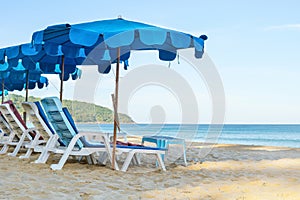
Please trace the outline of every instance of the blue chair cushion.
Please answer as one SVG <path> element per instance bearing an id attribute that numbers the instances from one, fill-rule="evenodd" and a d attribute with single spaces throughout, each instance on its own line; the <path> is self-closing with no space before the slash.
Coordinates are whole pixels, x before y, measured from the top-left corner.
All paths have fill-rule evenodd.
<path id="1" fill-rule="evenodd" d="M 143 146 L 130 146 L 118 145 L 115 147 L 120 148 L 124 148 L 135 149 L 139 149 L 154 150 L 161 150 L 165 151 L 168 149 L 164 148 L 153 147 Z"/>
<path id="2" fill-rule="evenodd" d="M 39 114 L 43 120 L 44 122 L 52 133 L 52 134 L 56 134 L 55 133 L 50 124 L 47 118 L 45 113 L 42 108 L 40 102 L 36 101 L 37 102 L 34 102 L 38 109 L 39 113 Z"/>
<path id="3" fill-rule="evenodd" d="M 65 115 L 70 123 L 72 127 L 76 133 L 77 135 L 79 131 L 78 130 L 72 117 L 70 113 L 66 107 L 62 108 L 62 109 Z"/>
<path id="4" fill-rule="evenodd" d="M 52 133 L 53 134 L 55 134 L 55 132 L 51 126 L 45 113 L 39 101 L 35 101 L 37 102 L 34 102 L 38 109 L 39 113 L 39 114 L 43 120 L 44 122 Z M 58 142 L 59 142 L 61 146 L 65 146 L 63 142 L 59 139 Z"/>
<path id="5" fill-rule="evenodd" d="M 65 115 L 70 123 L 76 134 L 80 133 L 79 132 L 72 117 L 70 113 L 66 107 L 62 108 L 62 109 Z M 87 147 L 100 147 L 101 145 L 101 147 L 104 145 L 93 144 L 89 143 L 85 138 L 86 137 L 81 137 L 80 140 L 86 148 Z"/>

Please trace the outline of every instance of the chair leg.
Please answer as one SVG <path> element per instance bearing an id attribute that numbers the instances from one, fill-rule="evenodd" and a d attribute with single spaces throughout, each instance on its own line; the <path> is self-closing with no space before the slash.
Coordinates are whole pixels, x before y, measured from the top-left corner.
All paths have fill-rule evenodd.
<path id="1" fill-rule="evenodd" d="M 127 156 L 121 169 L 121 171 L 126 172 L 131 161 L 135 153 L 135 151 L 130 151 L 132 152 L 129 152 Z"/>
<path id="2" fill-rule="evenodd" d="M 27 137 L 27 132 L 24 132 L 21 137 L 17 145 L 12 153 L 8 153 L 9 156 L 11 156 L 15 157 L 19 151 L 24 142 L 26 135 Z"/>
<path id="3" fill-rule="evenodd" d="M 49 138 L 48 142 L 47 142 L 45 147 L 43 149 L 38 159 L 33 162 L 36 163 L 46 163 L 46 162 L 48 159 L 50 155 L 50 153 L 49 149 L 54 147 L 56 144 L 57 140 L 57 136 L 55 135 L 53 135 L 53 136 Z"/>
<path id="4" fill-rule="evenodd" d="M 186 147 L 185 143 L 181 146 L 183 146 L 183 154 L 184 162 L 185 166 L 189 165 L 187 164 L 186 153 Z"/>
<path id="5" fill-rule="evenodd" d="M 108 156 L 107 152 L 103 152 L 99 153 L 98 161 L 97 161 L 99 164 L 106 165 L 107 159 L 108 161 Z"/>
<path id="6" fill-rule="evenodd" d="M 5 154 L 7 152 L 8 148 L 9 148 L 7 144 L 4 144 L 4 145 L 0 151 L 0 154 Z"/>
<path id="7" fill-rule="evenodd" d="M 46 148 L 40 155 L 38 159 L 33 162 L 36 163 L 44 163 L 42 164 L 46 163 L 46 162 L 48 159 L 50 155 L 50 153 Z"/>
<path id="8" fill-rule="evenodd" d="M 52 170 L 61 170 L 66 162 L 71 152 L 71 151 L 67 149 L 61 158 L 58 164 L 52 164 L 51 167 Z"/>
<path id="9" fill-rule="evenodd" d="M 138 153 L 134 154 L 134 155 L 132 160 L 134 165 L 140 165 L 140 158 Z"/>
<path id="10" fill-rule="evenodd" d="M 69 145 L 65 151 L 58 164 L 52 164 L 51 167 L 52 170 L 61 170 L 66 162 L 72 151 L 72 150 L 74 147 L 76 143 L 80 136 L 81 135 L 77 135 L 75 136 L 74 136 L 69 144 Z"/>
<path id="11" fill-rule="evenodd" d="M 86 158 L 89 165 L 93 164 L 93 160 L 91 156 L 92 155 L 87 155 Z"/>
<path id="12" fill-rule="evenodd" d="M 137 164 L 140 165 L 141 163 L 140 159 L 140 155 L 138 153 L 136 156 Z"/>
<path id="13" fill-rule="evenodd" d="M 115 170 L 119 170 L 119 168 L 118 164 L 116 160 L 113 161 L 112 158 L 112 153 L 109 142 L 108 137 L 103 136 L 103 141 L 105 145 L 105 148 L 107 153 L 108 159 L 111 163 L 111 165 L 114 161 L 115 165 Z"/>
<path id="14" fill-rule="evenodd" d="M 39 144 L 38 143 L 40 135 L 38 134 L 37 134 L 34 139 L 29 145 L 29 147 L 25 155 L 21 156 L 18 157 L 21 159 L 26 159 L 30 157 L 32 153 L 35 146 Z"/>
<path id="15" fill-rule="evenodd" d="M 15 133 L 14 132 L 10 132 L 8 140 L 5 142 L 1 150 L 0 149 L 0 154 L 4 154 L 8 151 L 9 147 L 9 145 L 8 144 L 13 141 L 14 137 L 15 137 Z"/>
<path id="16" fill-rule="evenodd" d="M 97 164 L 97 160 L 95 156 L 96 156 L 96 152 L 90 155 L 90 156 L 92 160 L 92 164 Z"/>
<path id="17" fill-rule="evenodd" d="M 30 157 L 33 151 L 33 149 L 31 148 L 29 148 L 26 153 L 25 155 L 19 157 L 19 158 L 24 159 L 26 159 Z"/>
<path id="18" fill-rule="evenodd" d="M 159 164 L 163 171 L 167 171 L 166 170 L 164 163 L 160 154 L 158 153 L 156 153 L 156 156 Z"/>

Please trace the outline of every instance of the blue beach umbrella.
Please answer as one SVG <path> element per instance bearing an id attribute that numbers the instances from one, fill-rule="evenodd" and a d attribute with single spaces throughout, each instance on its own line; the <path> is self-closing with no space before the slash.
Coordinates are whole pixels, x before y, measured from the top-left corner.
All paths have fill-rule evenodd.
<path id="1" fill-rule="evenodd" d="M 120 49 L 120 61 L 124 61 L 125 67 L 130 56 L 130 50 L 159 50 L 159 59 L 166 61 L 173 61 L 176 57 L 176 52 L 178 49 L 195 48 L 195 55 L 197 58 L 201 58 L 203 53 L 204 43 L 208 36 L 203 35 L 199 37 L 195 37 L 189 34 L 162 28 L 142 23 L 125 20 L 121 18 L 116 19 L 97 21 L 72 25 L 68 24 L 61 24 L 48 27 L 44 30 L 33 33 L 32 42 L 35 45 L 39 45 L 44 44 L 46 48 L 53 52 L 57 52 L 61 51 L 66 57 L 75 58 L 86 58 L 87 55 L 96 48 L 97 57 L 88 58 L 87 63 L 99 64 L 99 72 L 104 73 L 108 73 L 110 70 L 110 66 L 105 66 L 105 62 L 116 63 L 118 49 Z"/>
<path id="2" fill-rule="evenodd" d="M 26 101 L 28 97 L 28 89 L 33 89 L 37 87 L 40 89 L 44 87 L 48 86 L 48 79 L 45 77 L 41 76 L 41 72 L 37 71 L 31 70 L 29 75 L 28 70 L 27 70 L 23 67 L 21 63 L 20 63 L 15 67 L 9 68 L 7 63 L 3 63 L 5 64 L 0 64 L 0 80 L 2 84 L 2 87 L 1 94 L 8 94 L 8 91 L 14 91 L 16 90 L 21 91 L 26 88 Z M 4 95 L 2 95 L 2 103 L 4 99 Z"/>
<path id="3" fill-rule="evenodd" d="M 21 91 L 24 89 L 26 89 L 25 101 L 28 101 L 28 90 L 34 89 L 37 87 L 40 89 L 48 86 L 48 79 L 45 77 L 41 76 L 41 72 L 39 71 L 34 70 L 30 70 L 30 72 L 23 67 L 21 63 L 18 64 L 17 67 L 13 67 L 9 68 L 7 63 L 3 63 L 5 64 L 0 64 L 0 77 L 2 84 L 2 92 L 1 90 L 2 98 L 2 104 L 4 101 L 4 96 L 8 94 L 8 91 L 13 91 L 17 90 Z M 23 118 L 26 123 L 26 114 L 24 111 L 23 116 Z"/>
<path id="4" fill-rule="evenodd" d="M 63 53 L 58 48 L 56 52 L 49 50 L 45 45 L 33 45 L 29 43 L 27 44 L 23 44 L 0 49 L 0 62 L 4 63 L 6 58 L 9 67 L 16 67 L 20 61 L 25 68 L 29 70 L 36 70 L 36 67 L 40 69 L 42 73 L 47 74 L 51 74 L 60 73 L 62 61 L 62 57 L 64 57 Z M 64 62 L 66 67 L 65 72 L 66 76 L 72 74 L 76 71 L 76 65 L 81 64 L 80 57 L 76 58 L 77 59 L 66 58 Z M 68 77 L 64 77 L 65 80 Z"/>
<path id="5" fill-rule="evenodd" d="M 44 87 L 44 83 L 47 87 L 48 83 L 48 79 L 40 75 L 42 74 L 40 70 L 32 69 L 27 69 L 23 66 L 21 62 L 18 62 L 16 66 L 11 66 L 6 62 L 2 64 L 0 64 L 0 79 L 2 79 L 2 83 L 4 84 L 6 89 L 9 91 L 18 90 L 22 91 L 21 90 L 25 88 L 34 89 L 36 85 L 40 88 Z"/>
<path id="6" fill-rule="evenodd" d="M 189 48 L 194 48 L 196 58 L 201 58 L 204 52 L 204 42 L 208 37 L 204 35 L 196 37 L 189 34 L 138 22 L 130 21 L 119 18 L 117 19 L 96 21 L 71 25 L 69 24 L 62 24 L 50 26 L 43 30 L 34 33 L 32 37 L 32 45 L 43 45 L 55 52 L 60 51 L 67 57 L 76 58 L 86 58 L 82 64 L 97 64 L 99 73 L 109 73 L 111 69 L 111 64 L 116 63 L 116 79 L 114 105 L 115 114 L 114 121 L 114 132 L 113 161 L 115 156 L 117 121 L 118 93 L 119 71 L 120 62 L 124 62 L 124 68 L 127 69 L 129 56 L 132 50 L 157 50 L 159 53 L 159 59 L 165 61 L 171 61 L 175 59 L 177 55 L 177 50 Z"/>
<path id="7" fill-rule="evenodd" d="M 7 70 L 8 68 L 8 64 L 6 63 L 1 64 L 0 62 L 0 74 L 1 84 L 2 82 L 1 87 L 2 85 L 1 89 L 2 103 L 4 102 L 4 95 L 5 97 L 8 93 L 7 89 L 6 91 L 5 88 L 5 79 L 7 79 L 10 74 L 11 73 Z"/>
<path id="8" fill-rule="evenodd" d="M 33 45 L 29 43 L 27 44 L 23 44 L 6 48 L 0 49 L 0 63 L 7 62 L 9 68 L 16 68 L 21 62 L 21 66 L 29 73 L 29 76 L 34 76 L 35 72 L 39 72 L 43 74 L 59 74 L 61 81 L 61 87 L 63 81 L 67 81 L 70 77 L 74 80 L 81 76 L 80 75 L 82 71 L 75 66 L 82 62 L 80 62 L 81 58 L 79 54 L 77 58 L 64 58 L 63 53 L 59 49 L 55 52 L 43 45 Z M 62 97 L 62 86 L 60 93 Z M 62 65 L 65 66 L 65 69 L 62 69 Z M 62 63 L 62 62 L 63 60 L 66 60 Z"/>

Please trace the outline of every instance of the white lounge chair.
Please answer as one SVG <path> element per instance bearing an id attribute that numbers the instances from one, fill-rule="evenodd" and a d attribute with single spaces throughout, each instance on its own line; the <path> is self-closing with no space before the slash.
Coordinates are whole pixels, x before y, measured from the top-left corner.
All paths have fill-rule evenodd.
<path id="1" fill-rule="evenodd" d="M 52 126 L 56 134 L 50 139 L 48 141 L 42 153 L 39 157 L 34 163 L 45 163 L 48 159 L 51 153 L 63 154 L 58 164 L 52 164 L 50 169 L 57 170 L 62 169 L 66 161 L 70 155 L 79 156 L 88 156 L 96 152 L 101 151 L 109 152 L 109 135 L 104 133 L 87 133 L 76 133 L 67 117 L 65 113 L 66 109 L 62 107 L 61 103 L 59 99 L 55 97 L 51 98 L 46 98 L 42 100 L 42 104 L 47 115 L 48 119 Z M 103 143 L 95 144 L 90 144 L 85 140 L 84 136 L 101 136 Z M 65 147 L 56 145 L 59 138 Z"/>
<path id="2" fill-rule="evenodd" d="M 3 145 L 2 150 L 1 148 L 0 154 L 2 154 L 6 153 L 10 145 L 11 146 L 16 146 L 13 152 L 8 154 L 8 155 L 12 156 L 16 156 L 22 146 L 31 142 L 43 143 L 44 142 L 40 136 L 40 135 L 35 133 L 33 129 L 29 129 L 27 128 L 25 123 L 11 101 L 8 101 L 8 102 L 0 105 L 0 111 L 2 115 L 3 119 L 2 120 L 3 123 L 6 123 L 10 130 L 10 132 L 7 140 L 1 142 Z"/>
<path id="3" fill-rule="evenodd" d="M 14 142 L 16 143 L 13 145 L 17 145 L 17 143 L 19 140 L 19 138 L 12 129 L 3 115 L 0 110 L 0 120 L 1 136 L 0 143 L 2 146 L 1 151 L 0 149 L 0 154 L 5 154 L 7 151 L 10 145 Z M 3 102 L 6 104 L 12 104 L 12 101 L 8 101 L 10 102 Z"/>
<path id="4" fill-rule="evenodd" d="M 4 144 L 9 138 L 9 136 L 11 132 L 11 130 L 8 124 L 2 114 L 0 112 L 0 144 Z"/>
<path id="5" fill-rule="evenodd" d="M 55 149 L 51 150 L 52 152 L 57 153 L 64 153 L 58 164 L 52 164 L 51 169 L 57 170 L 62 168 L 66 161 L 70 155 L 89 155 L 95 152 L 102 151 L 106 151 L 108 155 L 110 161 L 111 161 L 112 149 L 109 143 L 109 133 L 79 133 L 76 128 L 75 124 L 72 118 L 67 109 L 61 107 L 61 103 L 57 97 L 50 97 L 41 100 L 42 104 L 50 122 L 62 141 L 66 144 L 67 148 L 63 150 Z M 139 146 L 129 146 L 117 145 L 116 152 L 117 150 L 117 154 L 127 153 L 127 156 L 121 170 L 126 171 L 135 154 L 139 153 L 148 154 L 155 154 L 159 164 L 164 171 L 166 170 L 163 162 L 160 155 L 165 154 L 166 149 L 149 147 Z M 92 135 L 98 135 L 101 135 L 104 143 L 91 143 L 86 140 L 83 136 Z M 45 159 L 41 157 L 40 161 L 44 162 L 48 157 L 51 151 L 47 150 L 47 152 L 43 152 Z M 116 168 L 118 171 L 118 166 L 116 162 L 115 163 Z"/>
<path id="6" fill-rule="evenodd" d="M 47 141 L 51 138 L 51 139 L 58 138 L 55 133 L 48 120 L 40 104 L 40 102 L 23 102 L 22 105 L 28 117 L 29 122 L 31 122 L 34 127 L 35 132 L 43 137 L 44 140 Z M 38 152 L 42 152 L 42 148 L 45 148 L 45 145 L 41 146 L 41 143 L 35 142 L 37 141 L 32 141 L 32 142 L 24 146 L 28 149 L 25 155 L 19 157 L 22 158 L 29 158 L 33 151 Z M 60 145 L 58 141 L 57 139 L 54 141 L 57 141 L 56 143 L 54 142 L 55 145 Z"/>

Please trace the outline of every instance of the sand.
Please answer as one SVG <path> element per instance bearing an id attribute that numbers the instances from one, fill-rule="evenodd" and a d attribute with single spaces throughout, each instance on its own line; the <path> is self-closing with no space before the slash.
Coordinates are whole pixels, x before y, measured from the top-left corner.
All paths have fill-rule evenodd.
<path id="1" fill-rule="evenodd" d="M 61 171 L 52 171 L 49 164 L 58 162 L 59 156 L 54 156 L 45 164 L 36 164 L 30 163 L 37 158 L 38 154 L 34 154 L 29 160 L 23 160 L 5 155 L 0 155 L 0 199 L 120 199 L 227 199 L 247 200 L 252 199 L 289 199 L 293 200 L 300 199 L 300 149 L 237 145 L 215 145 L 205 158 L 199 158 L 201 152 L 211 146 L 200 144 L 194 144 L 187 149 L 188 167 L 182 165 L 182 159 L 175 160 L 171 158 L 176 154 L 176 146 L 172 147 L 166 160 L 167 171 L 163 172 L 154 166 L 154 157 L 141 157 L 142 166 L 130 166 L 126 173 L 112 170 L 108 166 L 88 165 L 84 159 L 79 162 L 71 157 Z"/>

